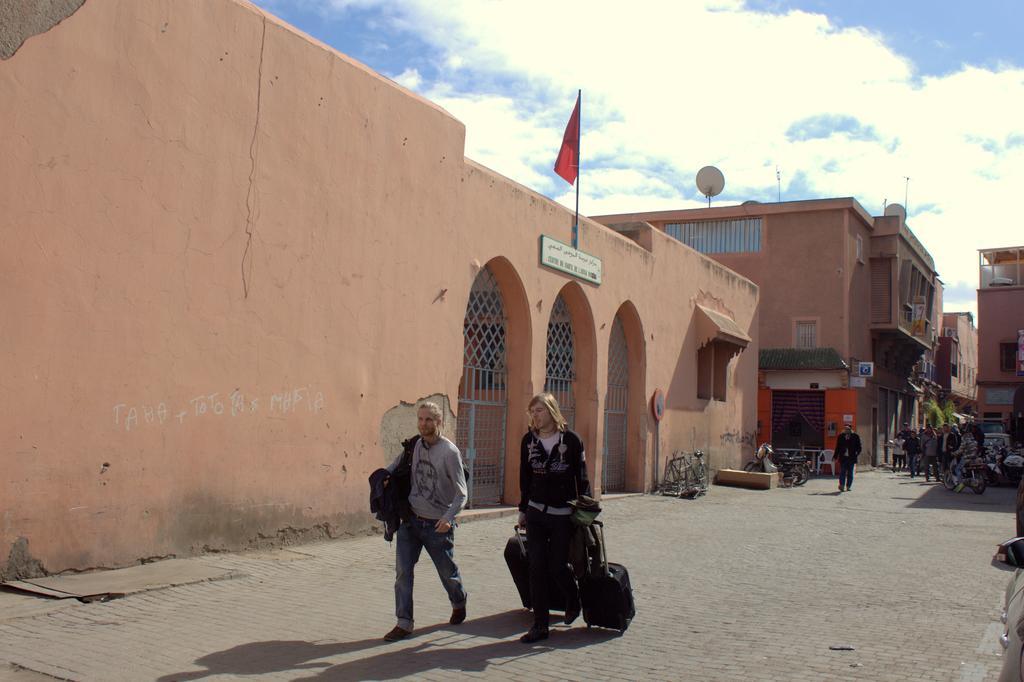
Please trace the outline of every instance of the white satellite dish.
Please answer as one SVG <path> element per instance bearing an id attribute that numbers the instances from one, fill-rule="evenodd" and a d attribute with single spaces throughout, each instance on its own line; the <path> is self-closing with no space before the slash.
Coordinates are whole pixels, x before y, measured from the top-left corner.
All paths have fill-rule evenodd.
<path id="1" fill-rule="evenodd" d="M 901 225 L 905 225 L 906 219 L 906 210 L 900 203 L 892 203 L 885 208 L 884 215 L 887 216 L 895 216 L 899 218 Z"/>
<path id="2" fill-rule="evenodd" d="M 721 193 L 724 188 L 725 182 L 724 176 L 718 168 L 713 166 L 705 166 L 698 171 L 696 178 L 696 184 L 698 189 L 708 200 L 709 207 L 711 202 L 711 197 L 716 196 Z"/>

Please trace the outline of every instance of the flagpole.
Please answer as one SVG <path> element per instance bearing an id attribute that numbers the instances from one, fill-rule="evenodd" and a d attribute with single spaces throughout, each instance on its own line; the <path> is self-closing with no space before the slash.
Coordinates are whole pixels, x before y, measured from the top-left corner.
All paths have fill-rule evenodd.
<path id="1" fill-rule="evenodd" d="M 579 212 L 580 174 L 580 166 L 581 156 L 580 149 L 582 125 L 582 90 L 578 89 L 578 99 L 580 110 L 580 115 L 577 124 L 577 167 L 576 190 L 576 201 L 575 218 L 572 233 L 572 248 L 578 249 L 579 221 Z"/>

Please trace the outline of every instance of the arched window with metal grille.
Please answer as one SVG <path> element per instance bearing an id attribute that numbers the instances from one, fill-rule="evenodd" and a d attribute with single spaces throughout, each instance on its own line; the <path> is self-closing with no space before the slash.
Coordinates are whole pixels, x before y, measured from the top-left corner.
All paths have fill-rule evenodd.
<path id="1" fill-rule="evenodd" d="M 491 270 L 486 267 L 479 272 L 471 288 L 464 323 L 464 363 L 459 395 L 459 407 L 455 442 L 463 454 L 469 474 L 469 507 L 500 504 L 504 485 L 505 441 L 507 409 L 506 321 L 500 288 Z"/>
<path id="2" fill-rule="evenodd" d="M 607 391 L 605 398 L 604 438 L 602 480 L 602 490 L 614 492 L 625 490 L 627 447 L 627 417 L 629 386 L 628 348 L 626 338 L 620 318 L 617 314 L 612 325 L 609 344 Z"/>
<path id="3" fill-rule="evenodd" d="M 573 387 L 575 379 L 575 365 L 574 338 L 571 317 L 563 297 L 559 295 L 556 299 L 549 321 L 547 333 L 546 370 L 544 390 L 554 395 L 567 422 L 570 429 L 574 428 L 575 410 Z"/>

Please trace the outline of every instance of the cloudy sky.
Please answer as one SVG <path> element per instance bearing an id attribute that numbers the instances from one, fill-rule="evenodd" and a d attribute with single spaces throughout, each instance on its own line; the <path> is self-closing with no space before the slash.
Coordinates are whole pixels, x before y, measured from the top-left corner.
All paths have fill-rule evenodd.
<path id="1" fill-rule="evenodd" d="M 699 167 L 716 164 L 726 175 L 726 188 L 715 204 L 778 200 L 778 167 L 783 201 L 852 195 L 872 214 L 881 214 L 886 203 L 907 203 L 909 225 L 933 255 L 946 288 L 945 310 L 976 310 L 977 248 L 1024 245 L 1024 230 L 1011 202 L 1024 177 L 1024 49 L 1016 33 L 1024 23 L 1024 4 L 1014 0 L 810 0 L 546 1 L 524 0 L 256 0 L 258 4 L 297 27 L 444 107 L 467 126 L 467 156 L 572 208 L 575 191 L 551 170 L 578 88 L 584 90 L 580 213 L 591 215 L 703 205 L 693 180 Z"/>

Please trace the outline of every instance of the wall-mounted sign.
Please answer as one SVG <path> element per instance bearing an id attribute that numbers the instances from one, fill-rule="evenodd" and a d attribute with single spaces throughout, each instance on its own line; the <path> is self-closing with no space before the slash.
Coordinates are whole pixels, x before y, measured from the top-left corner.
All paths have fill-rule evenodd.
<path id="1" fill-rule="evenodd" d="M 665 408 L 665 401 L 663 392 L 659 389 L 655 389 L 651 399 L 651 405 L 652 415 L 656 422 L 660 422 L 663 417 Z"/>
<path id="2" fill-rule="evenodd" d="M 852 414 L 844 414 L 843 417 L 843 423 L 846 424 L 851 424 L 852 426 L 854 419 L 854 415 Z"/>
<path id="3" fill-rule="evenodd" d="M 857 376 L 862 377 L 873 377 L 874 371 L 874 362 L 858 362 L 857 371 Z"/>
<path id="4" fill-rule="evenodd" d="M 850 378 L 850 384 L 849 384 L 851 388 L 862 388 L 866 387 L 866 378 L 862 377 L 855 376 Z"/>
<path id="5" fill-rule="evenodd" d="M 592 283 L 600 285 L 602 280 L 602 261 L 597 257 L 583 252 L 568 245 L 543 235 L 540 239 L 540 261 L 542 265 L 558 270 Z"/>
<path id="6" fill-rule="evenodd" d="M 924 297 L 919 296 L 914 299 L 912 306 L 912 318 L 911 333 L 916 336 L 924 336 L 926 329 L 926 306 Z"/>
<path id="7" fill-rule="evenodd" d="M 990 405 L 1013 405 L 1013 401 L 1016 388 L 1012 385 L 1007 387 L 995 387 L 985 388 L 986 402 Z"/>

